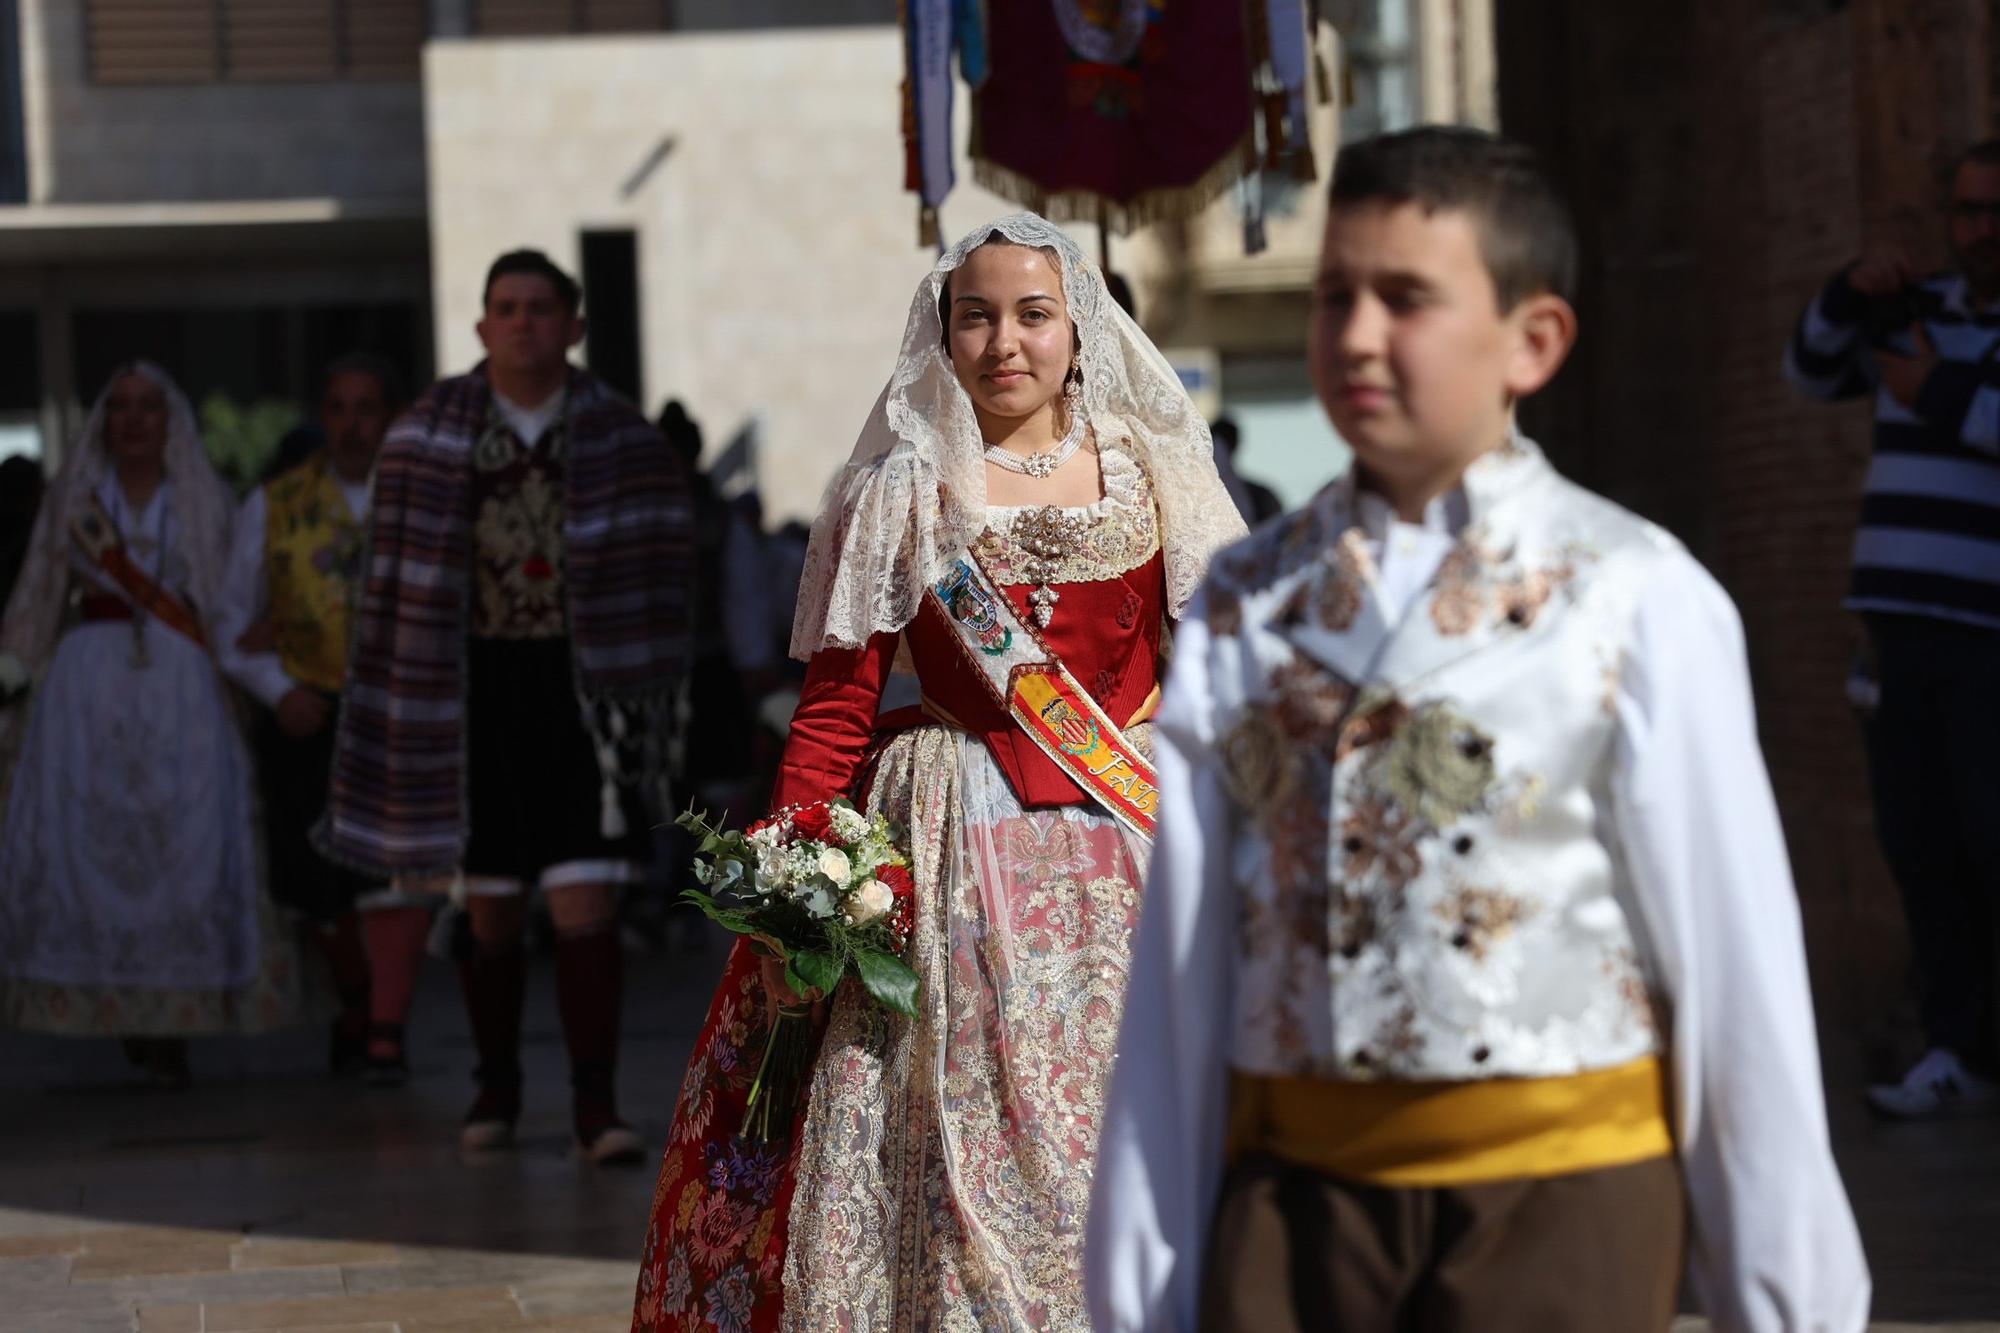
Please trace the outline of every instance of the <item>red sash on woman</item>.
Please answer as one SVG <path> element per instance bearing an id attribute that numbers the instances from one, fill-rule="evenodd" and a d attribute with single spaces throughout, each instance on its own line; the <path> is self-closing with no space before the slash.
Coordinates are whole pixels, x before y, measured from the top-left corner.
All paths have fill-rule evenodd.
<path id="1" fill-rule="evenodd" d="M 121 591 L 132 607 L 205 648 L 205 639 L 195 611 L 152 578 L 132 560 L 114 521 L 99 501 L 93 498 L 89 507 L 72 522 L 72 534 L 85 557 Z"/>
<path id="2" fill-rule="evenodd" d="M 960 638 L 966 661 L 1017 726 L 1111 816 L 1150 842 L 1154 834 L 1159 794 L 1150 761 L 1137 749 L 998 588 L 973 552 L 959 551 L 928 595 Z"/>

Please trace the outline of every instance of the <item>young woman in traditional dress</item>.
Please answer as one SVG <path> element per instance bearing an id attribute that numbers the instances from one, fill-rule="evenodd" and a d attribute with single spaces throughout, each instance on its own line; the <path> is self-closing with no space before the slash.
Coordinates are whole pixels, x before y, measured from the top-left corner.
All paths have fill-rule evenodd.
<path id="1" fill-rule="evenodd" d="M 233 497 L 204 457 L 188 401 L 163 370 L 136 361 L 115 372 L 62 465 L 35 524 L 24 569 L 0 625 L 0 651 L 19 659 L 35 683 L 26 697 L 0 710 L 0 786 L 6 787 L 0 835 L 0 1023 L 60 1035 L 123 1035 L 129 1056 L 159 1083 L 185 1082 L 185 1036 L 269 1028 L 298 1020 L 304 1007 L 294 948 L 277 936 L 258 883 L 247 754 L 210 646 L 229 540 Z"/>
<path id="2" fill-rule="evenodd" d="M 1086 1329 L 1080 1257 L 1097 1132 L 1153 822 L 1146 745 L 1169 624 L 1196 588 L 1211 553 L 1244 529 L 1216 474 L 1208 432 L 1168 364 L 1108 296 L 1100 272 L 1049 222 L 1022 214 L 979 228 L 943 257 L 915 294 L 897 367 L 814 525 L 792 648 L 811 663 L 773 806 L 847 795 L 904 826 L 918 886 L 911 960 L 923 982 L 915 1021 L 889 1014 L 851 985 L 832 995 L 808 1093 L 787 1142 L 763 1145 L 737 1137 L 772 1004 L 772 984 L 746 945 L 733 955 L 686 1076 L 661 1176 L 637 1294 L 635 1330 Z M 918 676 L 924 707 L 877 717 L 884 681 L 897 664 Z"/>

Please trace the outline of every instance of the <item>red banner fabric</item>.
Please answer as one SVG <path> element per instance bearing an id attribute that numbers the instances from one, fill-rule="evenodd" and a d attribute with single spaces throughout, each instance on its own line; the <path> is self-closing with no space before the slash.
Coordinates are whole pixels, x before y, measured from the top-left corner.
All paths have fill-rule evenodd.
<path id="1" fill-rule="evenodd" d="M 1200 210 L 1250 166 L 1253 97 L 1242 0 L 1014 0 L 987 8 L 991 72 L 974 100 L 973 149 L 976 176 L 984 186 L 1058 220 L 1104 220 L 1121 232 L 1146 223 L 1183 218 Z"/>

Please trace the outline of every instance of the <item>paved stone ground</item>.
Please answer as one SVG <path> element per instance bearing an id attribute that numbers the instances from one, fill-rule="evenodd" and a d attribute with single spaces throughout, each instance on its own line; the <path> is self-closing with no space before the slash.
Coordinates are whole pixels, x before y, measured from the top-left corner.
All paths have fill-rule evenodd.
<path id="1" fill-rule="evenodd" d="M 197 1043 L 194 1088 L 175 1094 L 136 1089 L 114 1044 L 0 1036 L 0 1333 L 487 1333 L 624 1333 L 653 1170 L 597 1171 L 569 1159 L 562 1051 L 545 967 L 537 970 L 526 1029 L 531 1098 L 518 1152 L 471 1163 L 459 1157 L 452 1132 L 470 1094 L 471 1053 L 448 969 L 433 964 L 419 1002 L 414 1083 L 391 1093 L 331 1082 L 321 1073 L 319 1041 L 296 1037 Z M 1881 1128 L 1857 1109 L 1860 1060 L 1830 1043 L 1837 1139 L 1876 1270 L 1879 1329 L 2000 1330 L 2000 1119 Z M 663 1141 L 675 1089 L 721 954 L 634 958 L 625 1049 L 624 1106 L 653 1144 Z"/>

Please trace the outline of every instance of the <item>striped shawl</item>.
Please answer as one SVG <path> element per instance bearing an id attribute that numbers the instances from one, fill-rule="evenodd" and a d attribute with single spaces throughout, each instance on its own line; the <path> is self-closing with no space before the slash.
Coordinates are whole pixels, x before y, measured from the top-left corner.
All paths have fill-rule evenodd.
<path id="1" fill-rule="evenodd" d="M 435 385 L 390 428 L 376 471 L 368 558 L 358 602 L 327 809 L 314 835 L 323 853 L 342 863 L 375 874 L 447 874 L 459 869 L 469 832 L 465 800 L 465 667 L 473 552 L 471 455 L 487 418 L 491 391 L 483 366 Z M 579 690 L 594 720 L 620 713 L 640 734 L 621 736 L 620 750 L 646 753 L 646 776 L 654 776 L 672 696 L 690 660 L 693 513 L 684 465 L 643 418 L 591 374 L 572 369 L 567 396 L 565 571 L 570 633 Z"/>

